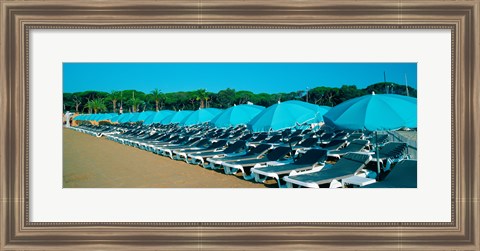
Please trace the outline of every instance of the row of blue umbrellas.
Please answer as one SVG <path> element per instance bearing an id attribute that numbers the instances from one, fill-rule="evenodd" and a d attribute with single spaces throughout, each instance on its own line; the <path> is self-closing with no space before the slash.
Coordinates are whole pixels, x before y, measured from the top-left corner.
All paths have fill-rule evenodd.
<path id="1" fill-rule="evenodd" d="M 224 110 L 213 108 L 200 109 L 196 111 L 185 110 L 176 112 L 167 110 L 157 112 L 149 111 L 138 113 L 128 113 L 114 116 L 110 114 L 108 117 L 103 114 L 80 115 L 74 118 L 76 120 L 89 120 L 100 121 L 92 118 L 100 117 L 104 120 L 121 123 L 142 121 L 146 125 L 154 123 L 166 124 L 177 123 L 181 125 L 187 126 L 209 122 L 211 124 L 217 127 L 222 128 L 244 124 L 252 131 L 261 131 L 278 130 L 295 126 L 302 126 L 313 123 L 318 123 L 323 121 L 322 115 L 326 113 L 330 108 L 328 107 L 323 107 L 300 101 L 287 101 L 266 107 L 250 104 L 234 106 Z"/>
<path id="2" fill-rule="evenodd" d="M 95 121 L 106 120 L 119 123 L 143 121 L 146 125 L 154 123 L 166 124 L 177 123 L 186 126 L 209 122 L 215 126 L 222 128 L 244 124 L 252 131 L 256 132 L 261 131 L 279 130 L 292 127 L 301 128 L 317 123 L 324 122 L 328 125 L 338 129 L 379 131 L 386 130 L 396 130 L 404 127 L 417 128 L 417 99 L 393 94 L 372 94 L 348 100 L 332 108 L 324 106 L 320 106 L 300 101 L 292 101 L 280 102 L 267 108 L 255 105 L 236 105 L 225 110 L 213 108 L 200 109 L 196 111 L 185 110 L 176 112 L 167 110 L 157 112 L 149 111 L 139 113 L 111 114 L 99 114 L 79 115 L 73 119 L 78 120 L 91 120 Z"/>
<path id="3" fill-rule="evenodd" d="M 96 121 L 109 120 L 118 115 L 115 113 L 106 113 L 104 114 L 83 114 L 75 117 L 74 120 L 83 120 Z"/>

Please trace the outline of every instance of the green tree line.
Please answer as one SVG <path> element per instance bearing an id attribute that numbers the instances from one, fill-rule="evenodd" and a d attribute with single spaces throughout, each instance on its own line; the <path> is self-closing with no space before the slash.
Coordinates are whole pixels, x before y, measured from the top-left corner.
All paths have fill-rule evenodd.
<path id="1" fill-rule="evenodd" d="M 390 82 L 380 82 L 369 86 L 363 89 L 359 89 L 354 85 L 343 85 L 341 88 L 320 86 L 305 90 L 299 90 L 294 92 L 269 94 L 267 93 L 254 93 L 250 91 L 240 90 L 229 88 L 220 91 L 216 93 L 200 89 L 194 91 L 163 93 L 160 89 L 155 89 L 148 93 L 135 90 L 124 90 L 120 91 L 116 90 L 109 92 L 93 91 L 89 91 L 70 93 L 64 93 L 63 98 L 63 106 L 64 111 L 84 113 L 117 112 L 121 109 L 125 112 L 138 112 L 151 110 L 156 111 L 167 109 L 172 110 L 194 110 L 211 107 L 224 109 L 232 106 L 235 104 L 244 104 L 250 102 L 257 105 L 268 107 L 280 101 L 295 100 L 300 100 L 319 105 L 334 106 L 350 99 L 372 93 L 383 94 L 388 93 L 392 94 L 407 95 L 413 97 L 417 97 L 417 90 L 411 87 L 406 88 L 405 86 Z"/>

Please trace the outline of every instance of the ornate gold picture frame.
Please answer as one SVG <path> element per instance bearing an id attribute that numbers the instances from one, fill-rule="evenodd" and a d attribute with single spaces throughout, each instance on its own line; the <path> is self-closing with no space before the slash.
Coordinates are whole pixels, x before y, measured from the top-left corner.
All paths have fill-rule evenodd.
<path id="1" fill-rule="evenodd" d="M 413 1 L 312 1 L 220 1 L 216 0 L 188 1 L 60 1 L 48 0 L 16 1 L 0 0 L 1 13 L 0 18 L 0 115 L 0 194 L 1 198 L 0 217 L 0 250 L 130 250 L 134 249 L 155 250 L 247 250 L 310 250 L 354 249 L 358 250 L 417 249 L 423 250 L 432 249 L 480 250 L 479 237 L 479 138 L 479 54 L 480 0 L 444 1 L 425 0 Z M 362 29 L 449 29 L 452 34 L 452 208 L 452 221 L 447 223 L 338 223 L 334 222 L 318 223 L 232 223 L 210 222 L 175 223 L 162 222 L 152 223 L 74 223 L 30 222 L 29 217 L 29 91 L 29 32 L 33 29 L 127 29 Z"/>

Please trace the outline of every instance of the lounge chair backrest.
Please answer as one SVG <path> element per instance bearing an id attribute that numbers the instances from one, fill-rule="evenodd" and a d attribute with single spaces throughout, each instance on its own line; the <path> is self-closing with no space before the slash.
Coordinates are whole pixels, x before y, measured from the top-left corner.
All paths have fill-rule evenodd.
<path id="1" fill-rule="evenodd" d="M 321 170 L 321 171 L 303 175 L 299 175 L 298 178 L 308 182 L 314 182 L 318 184 L 323 184 L 331 182 L 333 180 L 343 179 L 355 175 L 359 171 L 364 168 L 366 164 L 370 161 L 372 157 L 368 154 L 352 153 L 348 153 L 338 161 L 334 165 L 327 169 Z"/>
<path id="2" fill-rule="evenodd" d="M 308 138 L 306 139 L 300 143 L 299 142 L 298 146 L 305 147 L 311 147 L 318 143 L 318 138 Z"/>
<path id="3" fill-rule="evenodd" d="M 219 131 L 212 137 L 217 138 L 223 138 L 229 136 L 230 134 L 229 132 Z"/>
<path id="4" fill-rule="evenodd" d="M 290 144 L 294 145 L 301 141 L 304 138 L 301 136 L 293 136 L 295 137 L 290 137 L 287 141 L 288 144 Z"/>
<path id="5" fill-rule="evenodd" d="M 379 154 L 395 157 L 402 154 L 407 148 L 407 144 L 402 142 L 390 142 L 386 144 L 379 150 Z"/>
<path id="6" fill-rule="evenodd" d="M 256 142 L 265 140 L 268 136 L 268 134 L 264 133 L 262 133 L 256 136 L 256 137 L 251 139 L 252 142 Z"/>
<path id="7" fill-rule="evenodd" d="M 229 136 L 237 137 L 241 136 L 243 133 L 243 131 L 242 130 L 239 130 L 235 131 L 231 131 L 230 134 L 234 134 Z"/>
<path id="8" fill-rule="evenodd" d="M 388 140 L 388 134 L 380 134 L 375 137 L 374 135 L 370 137 L 370 140 L 372 144 L 374 144 L 378 143 L 380 145 L 386 143 Z"/>
<path id="9" fill-rule="evenodd" d="M 155 140 L 162 141 L 167 139 L 171 136 L 167 134 L 158 134 L 160 135 L 156 135 L 158 136 L 154 138 Z M 175 136 L 177 136 L 176 134 Z"/>
<path id="10" fill-rule="evenodd" d="M 202 139 L 201 139 L 193 145 L 196 147 L 204 147 L 210 143 L 210 139 L 204 138 Z"/>
<path id="11" fill-rule="evenodd" d="M 170 137 L 170 135 L 166 136 L 165 141 L 171 141 L 176 140 L 180 138 L 180 135 L 176 134 L 178 135 L 174 135 Z"/>
<path id="12" fill-rule="evenodd" d="M 202 139 L 199 137 L 193 137 L 189 139 L 187 140 L 189 141 L 184 142 L 184 145 L 191 145 L 195 144 Z"/>
<path id="13" fill-rule="evenodd" d="M 245 141 L 250 139 L 251 137 L 252 139 L 253 134 L 249 133 L 244 135 L 238 140 L 240 140 Z"/>
<path id="14" fill-rule="evenodd" d="M 348 133 L 346 132 L 343 132 L 335 134 L 335 137 L 334 135 L 333 139 L 345 139 L 348 135 Z"/>
<path id="15" fill-rule="evenodd" d="M 370 161 L 372 157 L 368 154 L 354 153 L 348 153 L 345 155 L 332 166 L 332 168 L 341 168 L 345 173 L 349 173 L 353 174 L 357 172 L 361 169 Z"/>
<path id="16" fill-rule="evenodd" d="M 304 136 L 302 137 L 306 138 L 310 138 L 315 136 L 315 132 L 311 132 L 311 131 L 302 135 Z"/>
<path id="17" fill-rule="evenodd" d="M 394 183 L 393 187 L 417 187 L 417 160 L 402 160 L 394 166 L 392 170 L 386 177 L 383 182 Z"/>
<path id="18" fill-rule="evenodd" d="M 324 134 L 320 137 L 321 142 L 322 141 L 325 140 L 329 140 L 333 138 L 334 134 L 332 133 L 326 133 Z"/>
<path id="19" fill-rule="evenodd" d="M 346 150 L 344 151 L 353 152 L 357 152 L 362 150 L 368 145 L 369 141 L 367 140 L 353 140 L 348 146 L 344 148 Z"/>
<path id="20" fill-rule="evenodd" d="M 226 154 L 234 153 L 239 152 L 245 148 L 246 146 L 246 141 L 240 140 L 237 141 L 227 147 L 223 152 Z"/>
<path id="21" fill-rule="evenodd" d="M 275 143 L 281 140 L 282 136 L 280 135 L 274 135 L 270 137 L 271 138 L 267 140 L 266 143 Z"/>
<path id="22" fill-rule="evenodd" d="M 363 133 L 353 133 L 349 135 L 347 139 L 347 141 L 352 141 L 357 139 L 361 139 L 363 137 Z"/>
<path id="23" fill-rule="evenodd" d="M 158 135 L 155 133 L 151 134 L 150 134 L 143 139 L 152 139 L 157 137 Z"/>
<path id="24" fill-rule="evenodd" d="M 177 138 L 174 140 L 167 140 L 167 142 L 174 144 L 183 144 L 187 142 L 188 141 L 188 137 L 180 137 L 182 138 Z"/>
<path id="25" fill-rule="evenodd" d="M 295 130 L 297 131 L 293 131 L 290 135 L 290 137 L 292 137 L 300 135 L 302 132 L 301 130 Z"/>
<path id="26" fill-rule="evenodd" d="M 252 149 L 247 153 L 251 154 L 256 155 L 265 153 L 267 151 L 271 148 L 271 145 L 267 144 L 261 144 L 257 146 Z"/>
<path id="27" fill-rule="evenodd" d="M 302 134 L 307 134 L 313 131 L 310 129 L 306 129 L 302 131 Z"/>
<path id="28" fill-rule="evenodd" d="M 272 150 L 266 155 L 267 159 L 271 161 L 275 161 L 279 160 L 289 153 L 291 151 L 290 148 L 291 147 L 284 147 L 280 146 Z"/>
<path id="29" fill-rule="evenodd" d="M 230 136 L 231 136 L 230 132 L 223 132 L 214 137 L 217 138 L 226 138 Z"/>
<path id="30" fill-rule="evenodd" d="M 281 134 L 283 137 L 288 137 L 291 133 L 291 129 L 286 129 L 282 131 Z"/>
<path id="31" fill-rule="evenodd" d="M 211 149 L 215 149 L 223 147 L 227 144 L 227 141 L 225 140 L 219 140 L 211 144 L 208 148 Z"/>
<path id="32" fill-rule="evenodd" d="M 338 149 L 347 143 L 347 141 L 345 140 L 333 140 L 327 144 L 321 148 L 331 150 L 336 150 Z"/>
<path id="33" fill-rule="evenodd" d="M 208 132 L 203 135 L 204 137 L 209 138 L 215 138 L 217 136 L 217 132 L 211 131 L 213 132 Z"/>
<path id="34" fill-rule="evenodd" d="M 318 162 L 325 162 L 327 158 L 327 151 L 323 149 L 310 149 L 305 153 L 298 158 L 294 163 L 294 164 L 303 165 L 312 165 Z"/>

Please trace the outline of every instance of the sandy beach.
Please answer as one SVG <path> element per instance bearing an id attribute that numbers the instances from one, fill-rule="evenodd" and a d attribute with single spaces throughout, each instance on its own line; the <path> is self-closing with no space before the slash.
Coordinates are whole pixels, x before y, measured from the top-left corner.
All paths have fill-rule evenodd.
<path id="1" fill-rule="evenodd" d="M 199 166 L 177 161 L 136 148 L 123 145 L 103 138 L 99 138 L 64 128 L 63 133 L 63 188 L 70 188 L 260 188 L 275 187 L 276 183 L 266 185 L 243 180 L 242 176 L 226 175 L 221 171 L 209 170 Z"/>

